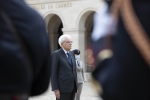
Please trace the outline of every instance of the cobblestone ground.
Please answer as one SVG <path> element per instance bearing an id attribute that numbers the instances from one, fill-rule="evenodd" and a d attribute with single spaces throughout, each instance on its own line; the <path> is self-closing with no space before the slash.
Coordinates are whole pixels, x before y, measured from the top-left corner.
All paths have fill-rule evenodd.
<path id="1" fill-rule="evenodd" d="M 81 97 L 81 99 L 79 100 L 102 100 L 93 89 L 91 83 L 84 83 L 82 92 Z M 30 98 L 29 100 L 56 100 L 54 93 L 52 92 L 50 86 L 46 93 L 42 94 L 42 95 Z"/>

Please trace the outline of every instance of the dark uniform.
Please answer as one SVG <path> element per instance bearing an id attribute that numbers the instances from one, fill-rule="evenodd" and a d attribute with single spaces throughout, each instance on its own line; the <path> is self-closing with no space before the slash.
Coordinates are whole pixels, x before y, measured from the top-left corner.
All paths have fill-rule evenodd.
<path id="1" fill-rule="evenodd" d="M 150 71 L 149 66 L 148 64 L 140 53 L 140 52 L 137 48 L 133 42 L 130 35 L 129 35 L 124 23 L 122 16 L 120 16 L 119 15 L 117 28 L 116 35 L 110 37 L 112 42 L 106 42 L 107 39 L 105 37 L 101 38 L 96 41 L 92 40 L 92 47 L 94 54 L 93 56 L 95 57 L 96 67 L 93 73 L 92 74 L 94 78 L 99 84 L 102 88 L 102 92 L 101 95 L 103 99 L 104 100 L 150 100 Z M 148 0 L 132 0 L 132 5 L 136 14 L 148 37 L 149 39 L 150 37 L 150 19 L 149 21 L 150 15 L 150 1 Z M 109 50 L 108 49 L 112 51 L 113 55 L 110 57 L 106 58 L 102 60 L 99 59 L 99 55 L 102 50 L 107 50 L 105 49 Z M 112 0 L 106 0 L 110 7 L 111 3 L 112 5 Z M 150 52 L 149 50 L 149 54 L 150 56 Z M 146 46 L 150 46 L 150 43 L 149 45 Z M 138 40 L 141 41 L 143 40 Z"/>
<path id="2" fill-rule="evenodd" d="M 4 22 L 4 20 L 0 14 L 0 100 L 14 100 L 12 99 L 14 98 L 18 98 L 23 97 L 24 93 L 26 95 L 32 95 L 30 96 L 38 95 L 46 91 L 48 87 L 50 78 L 50 50 L 49 43 L 44 22 L 41 16 L 35 11 L 26 5 L 24 1 L 22 0 L 0 0 L 0 11 L 4 12 L 11 20 L 18 33 L 20 34 L 20 37 L 23 41 L 26 47 L 30 57 L 31 58 L 32 68 L 28 66 L 20 46 L 14 35 L 13 35 L 11 31 L 8 27 L 8 23 Z M 6 96 L 9 99 L 5 99 Z M 20 100 L 18 99 L 14 99 L 15 100 Z"/>

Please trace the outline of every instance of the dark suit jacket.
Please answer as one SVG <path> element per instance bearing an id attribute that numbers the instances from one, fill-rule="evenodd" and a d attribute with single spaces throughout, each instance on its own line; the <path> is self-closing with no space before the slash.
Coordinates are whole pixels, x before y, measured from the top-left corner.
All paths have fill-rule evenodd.
<path id="1" fill-rule="evenodd" d="M 54 52 L 53 53 L 51 57 L 51 61 L 52 67 L 51 72 L 52 70 L 51 74 L 51 78 L 52 88 L 53 91 L 59 89 L 61 93 L 62 92 L 72 92 L 72 91 L 74 87 L 74 82 L 77 87 L 77 81 L 76 68 L 76 64 L 74 56 L 72 52 L 70 52 L 71 57 L 72 59 L 72 63 L 73 65 L 70 64 L 66 55 L 62 48 Z"/>
<path id="2" fill-rule="evenodd" d="M 35 11 L 28 6 L 27 6 L 23 0 L 0 0 L 0 12 L 1 10 L 4 12 L 9 16 L 12 21 L 13 25 L 15 26 L 17 31 L 20 35 L 21 38 L 25 44 L 30 56 L 32 64 L 33 76 L 30 74 L 31 70 L 30 69 L 26 64 L 26 62 L 21 49 L 16 40 L 10 31 L 7 24 L 4 21 L 0 14 L 0 93 L 29 93 L 30 91 L 31 95 L 37 95 L 43 93 L 48 88 L 50 77 L 50 52 L 49 43 L 44 22 L 41 16 Z"/>

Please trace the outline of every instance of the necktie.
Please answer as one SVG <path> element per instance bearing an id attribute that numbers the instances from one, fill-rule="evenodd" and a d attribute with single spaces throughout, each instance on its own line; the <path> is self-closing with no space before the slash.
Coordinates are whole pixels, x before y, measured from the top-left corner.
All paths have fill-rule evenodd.
<path id="1" fill-rule="evenodd" d="M 68 55 L 68 60 L 71 65 L 72 63 L 71 57 L 69 53 L 65 53 Z"/>

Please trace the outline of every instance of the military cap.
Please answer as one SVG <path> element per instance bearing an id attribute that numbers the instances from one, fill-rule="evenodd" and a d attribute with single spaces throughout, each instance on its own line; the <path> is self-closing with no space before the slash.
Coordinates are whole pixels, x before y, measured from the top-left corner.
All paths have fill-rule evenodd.
<path id="1" fill-rule="evenodd" d="M 77 55 L 81 54 L 80 53 L 80 51 L 81 50 L 76 49 L 72 50 L 73 53 Z"/>

